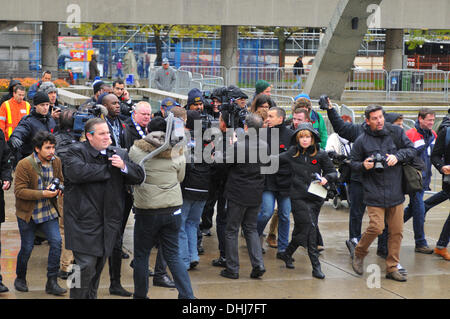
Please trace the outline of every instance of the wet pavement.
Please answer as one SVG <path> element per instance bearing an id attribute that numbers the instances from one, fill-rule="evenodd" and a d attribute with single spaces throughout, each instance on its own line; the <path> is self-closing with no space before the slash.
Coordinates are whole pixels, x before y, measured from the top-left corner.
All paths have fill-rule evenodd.
<path id="1" fill-rule="evenodd" d="M 316 279 L 311 276 L 311 266 L 306 251 L 300 247 L 295 254 L 295 269 L 287 269 L 282 261 L 276 258 L 276 249 L 265 246 L 264 262 L 267 271 L 261 279 L 250 279 L 251 268 L 244 238 L 240 236 L 239 246 L 240 260 L 240 277 L 237 281 L 225 278 L 218 275 L 222 268 L 212 267 L 211 260 L 218 257 L 217 240 L 214 227 L 211 237 L 204 237 L 203 245 L 205 250 L 196 269 L 189 271 L 194 292 L 198 299 L 264 299 L 268 298 L 283 299 L 310 298 L 360 298 L 381 299 L 424 298 L 450 299 L 450 263 L 436 254 L 426 255 L 414 252 L 414 239 L 412 220 L 405 223 L 400 258 L 401 265 L 408 270 L 408 281 L 403 283 L 385 279 L 385 261 L 376 255 L 376 240 L 371 246 L 369 255 L 365 259 L 365 269 L 375 269 L 361 277 L 357 276 L 352 270 L 351 261 L 345 242 L 348 236 L 348 208 L 343 208 L 336 210 L 327 202 L 322 209 L 319 221 L 319 226 L 324 242 L 325 249 L 321 254 L 322 270 L 327 277 L 323 280 Z M 49 248 L 47 242 L 35 247 L 29 262 L 27 280 L 30 292 L 24 293 L 15 291 L 14 285 L 16 261 L 20 246 L 20 239 L 14 209 L 14 197 L 12 188 L 5 195 L 7 215 L 5 223 L 1 224 L 2 253 L 1 258 L 1 270 L 4 284 L 9 288 L 9 292 L 0 294 L 0 299 L 69 299 L 68 294 L 59 297 L 45 294 L 47 258 Z M 450 209 L 449 200 L 429 211 L 426 218 L 425 228 L 426 238 L 430 247 L 434 248 Z M 130 255 L 130 259 L 123 260 L 122 275 L 122 284 L 127 289 L 133 292 L 133 272 L 129 265 L 132 257 L 133 245 L 132 240 L 134 219 L 131 214 L 125 233 L 124 248 Z M 98 295 L 99 299 L 127 299 L 109 294 L 109 273 L 107 263 L 102 274 Z M 171 289 L 153 286 L 150 277 L 149 298 L 174 299 L 178 296 L 176 289 Z M 154 266 L 157 251 L 153 250 L 150 259 L 150 266 Z M 365 215 L 363 222 L 363 232 L 368 224 L 368 219 Z M 60 286 L 64 285 L 65 281 L 58 279 Z M 381 271 L 377 277 L 377 268 Z"/>

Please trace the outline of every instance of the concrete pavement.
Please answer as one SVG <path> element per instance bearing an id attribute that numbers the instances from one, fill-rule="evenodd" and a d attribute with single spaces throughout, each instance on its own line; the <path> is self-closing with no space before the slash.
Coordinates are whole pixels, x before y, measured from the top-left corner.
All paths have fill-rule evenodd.
<path id="1" fill-rule="evenodd" d="M 315 299 L 328 298 L 359 298 L 380 299 L 427 298 L 450 299 L 450 263 L 437 255 L 425 255 L 414 252 L 414 237 L 411 220 L 405 224 L 400 258 L 402 266 L 408 270 L 408 282 L 402 283 L 385 279 L 385 261 L 376 255 L 376 241 L 372 244 L 369 254 L 365 260 L 365 270 L 370 265 L 378 265 L 380 270 L 380 288 L 369 288 L 367 282 L 375 283 L 373 273 L 359 277 L 352 270 L 350 257 L 345 244 L 348 234 L 348 209 L 335 210 L 328 202 L 323 207 L 319 220 L 319 227 L 324 240 L 325 249 L 321 255 L 322 269 L 326 276 L 324 280 L 315 279 L 311 275 L 311 266 L 306 251 L 301 247 L 294 255 L 296 269 L 286 269 L 283 261 L 276 259 L 276 249 L 266 247 L 264 260 L 267 271 L 261 279 L 255 280 L 250 278 L 251 267 L 243 237 L 240 237 L 239 248 L 241 268 L 239 280 L 232 280 L 224 278 L 219 275 L 221 268 L 211 266 L 211 260 L 218 257 L 217 240 L 214 228 L 211 237 L 204 237 L 205 254 L 200 256 L 200 262 L 196 269 L 189 272 L 196 297 L 200 299 L 263 299 L 267 298 L 286 299 L 311 298 Z M 15 271 L 17 255 L 20 249 L 20 239 L 14 209 L 14 199 L 13 190 L 8 190 L 5 197 L 7 212 L 6 222 L 1 225 L 2 254 L 1 259 L 1 270 L 4 284 L 11 290 L 0 295 L 0 299 L 67 299 L 68 295 L 57 297 L 45 293 L 47 257 L 49 248 L 47 242 L 35 247 L 29 262 L 27 279 L 29 287 L 29 293 L 16 292 L 14 288 Z M 429 246 L 434 248 L 450 208 L 449 200 L 429 211 L 426 218 L 425 231 Z M 150 277 L 149 298 L 175 299 L 178 295 L 176 289 L 154 287 Z M 100 282 L 99 299 L 127 299 L 122 297 L 109 295 L 109 274 L 106 263 Z M 133 291 L 133 273 L 128 260 L 123 260 L 122 283 L 126 289 Z M 125 233 L 124 248 L 132 255 L 132 240 L 134 219 L 131 214 Z M 156 251 L 150 257 L 150 266 L 154 266 Z M 368 219 L 365 215 L 363 222 L 363 231 L 368 226 Z M 59 279 L 60 286 L 66 283 Z"/>

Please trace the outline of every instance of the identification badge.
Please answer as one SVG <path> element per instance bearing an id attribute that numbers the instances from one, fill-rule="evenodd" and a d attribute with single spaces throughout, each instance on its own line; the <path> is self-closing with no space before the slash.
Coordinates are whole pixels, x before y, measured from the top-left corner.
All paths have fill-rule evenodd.
<path id="1" fill-rule="evenodd" d="M 315 195 L 325 199 L 327 197 L 327 193 L 328 193 L 327 189 L 325 188 L 316 181 L 312 181 L 308 189 L 308 192 Z"/>

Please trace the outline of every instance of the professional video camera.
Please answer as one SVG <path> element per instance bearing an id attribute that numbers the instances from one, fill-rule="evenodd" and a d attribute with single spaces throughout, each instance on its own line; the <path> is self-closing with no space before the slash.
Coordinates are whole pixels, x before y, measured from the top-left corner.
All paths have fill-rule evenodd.
<path id="1" fill-rule="evenodd" d="M 229 87 L 222 91 L 223 95 L 222 96 L 222 100 L 221 111 L 226 111 L 230 115 L 228 119 L 227 127 L 234 128 L 238 127 L 243 128 L 245 123 L 245 118 L 249 112 L 246 108 L 242 108 L 236 104 L 235 100 L 243 97 L 248 98 L 238 87 L 231 85 Z"/>
<path id="2" fill-rule="evenodd" d="M 371 156 L 370 161 L 374 163 L 374 167 L 375 171 L 379 173 L 383 172 L 384 168 L 384 164 L 386 163 L 386 157 L 380 154 L 381 153 L 376 153 L 376 154 Z"/>
<path id="3" fill-rule="evenodd" d="M 97 117 L 101 117 L 102 115 L 107 116 L 107 111 L 105 107 L 101 105 L 97 104 L 90 103 L 85 105 L 82 109 L 74 113 L 73 118 L 74 120 L 73 131 L 76 137 L 79 139 L 84 131 L 85 124 L 89 119 Z"/>

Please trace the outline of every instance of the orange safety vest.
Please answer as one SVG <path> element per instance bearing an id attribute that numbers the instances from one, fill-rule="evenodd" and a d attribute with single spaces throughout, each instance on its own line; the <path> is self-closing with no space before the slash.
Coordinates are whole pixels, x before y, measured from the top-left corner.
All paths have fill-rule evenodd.
<path id="1" fill-rule="evenodd" d="M 7 114 L 7 134 L 8 140 L 11 135 L 12 135 L 13 131 L 13 126 L 12 119 L 11 110 L 10 106 L 9 101 L 4 101 Z M 29 103 L 28 102 L 24 102 L 26 103 L 26 114 L 29 115 L 30 109 L 31 107 Z"/>

